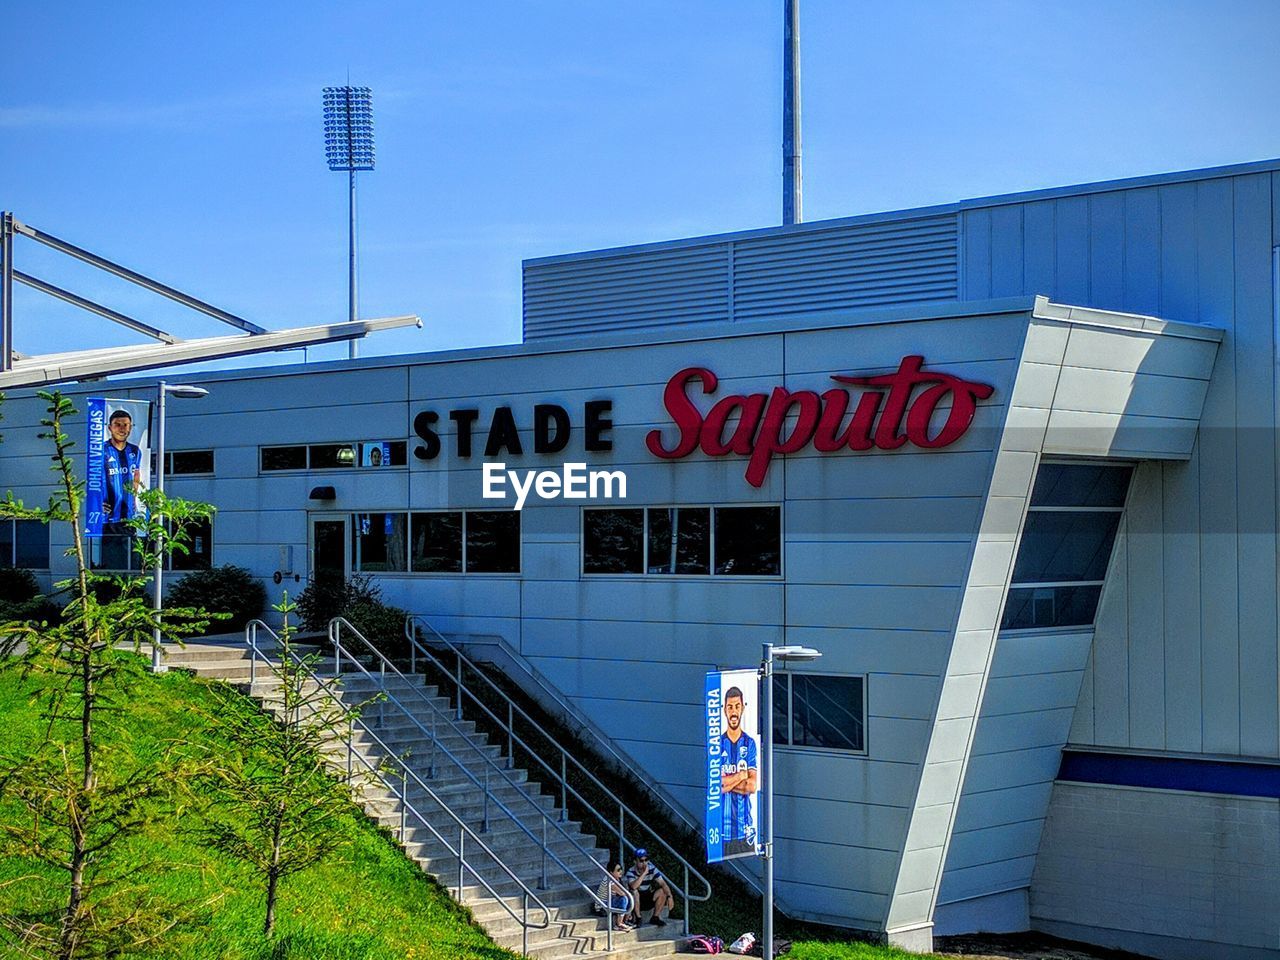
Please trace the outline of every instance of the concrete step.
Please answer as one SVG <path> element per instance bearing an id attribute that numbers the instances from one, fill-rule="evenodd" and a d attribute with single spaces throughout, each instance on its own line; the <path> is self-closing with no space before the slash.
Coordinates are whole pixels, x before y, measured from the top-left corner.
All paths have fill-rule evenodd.
<path id="1" fill-rule="evenodd" d="M 602 918 L 594 918 L 566 923 L 554 921 L 544 930 L 529 929 L 527 936 L 528 955 L 546 960 L 568 956 L 578 957 L 600 953 L 607 956 L 656 957 L 674 953 L 681 937 L 673 931 L 677 925 L 669 923 L 667 927 L 643 926 L 631 931 L 614 931 L 612 937 L 613 953 L 604 954 L 610 941 Z M 518 925 L 514 930 L 491 936 L 498 945 L 519 952 L 526 940 Z"/>

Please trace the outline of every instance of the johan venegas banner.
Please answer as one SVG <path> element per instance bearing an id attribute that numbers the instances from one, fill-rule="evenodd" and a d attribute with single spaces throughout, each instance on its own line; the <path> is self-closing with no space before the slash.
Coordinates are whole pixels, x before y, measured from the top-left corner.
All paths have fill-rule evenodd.
<path id="1" fill-rule="evenodd" d="M 760 851 L 758 840 L 759 743 L 758 672 L 754 669 L 707 673 L 705 691 L 708 785 L 705 815 L 708 862 L 758 855 Z"/>
<path id="2" fill-rule="evenodd" d="M 150 485 L 150 401 L 89 398 L 88 403 L 88 421 L 86 487 L 86 536 L 98 537 L 132 533 L 126 521 L 143 514 L 137 494 Z"/>

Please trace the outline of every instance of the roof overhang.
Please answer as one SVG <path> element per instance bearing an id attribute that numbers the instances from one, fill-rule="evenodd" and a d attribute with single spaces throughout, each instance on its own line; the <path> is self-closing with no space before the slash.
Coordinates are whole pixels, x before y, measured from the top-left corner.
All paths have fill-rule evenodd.
<path id="1" fill-rule="evenodd" d="M 10 371 L 0 372 L 0 389 L 44 386 L 71 381 L 98 378 L 184 364 L 299 348 L 306 346 L 360 339 L 377 331 L 423 325 L 417 315 L 352 321 L 258 333 L 108 348 L 16 358 Z"/>

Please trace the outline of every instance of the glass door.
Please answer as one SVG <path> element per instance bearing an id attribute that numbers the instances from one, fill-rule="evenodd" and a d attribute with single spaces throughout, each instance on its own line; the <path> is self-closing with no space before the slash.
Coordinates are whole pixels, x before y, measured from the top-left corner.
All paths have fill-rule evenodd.
<path id="1" fill-rule="evenodd" d="M 350 575 L 350 523 L 348 514 L 311 514 L 309 518 L 310 532 L 310 563 L 309 576 L 312 580 L 318 575 L 330 574 L 345 577 Z"/>

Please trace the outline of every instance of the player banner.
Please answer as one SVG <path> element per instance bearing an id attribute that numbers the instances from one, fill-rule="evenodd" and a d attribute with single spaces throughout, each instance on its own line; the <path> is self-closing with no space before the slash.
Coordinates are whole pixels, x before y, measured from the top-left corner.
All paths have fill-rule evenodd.
<path id="1" fill-rule="evenodd" d="M 758 699 L 759 682 L 757 669 L 707 672 L 705 691 L 708 784 L 705 814 L 705 827 L 709 863 L 725 860 L 759 855 L 758 813 L 760 721 Z"/>
<path id="2" fill-rule="evenodd" d="M 89 537 L 129 535 L 133 532 L 127 521 L 146 514 L 136 495 L 150 485 L 150 401 L 88 398 L 88 419 L 85 512 L 85 534 Z"/>

